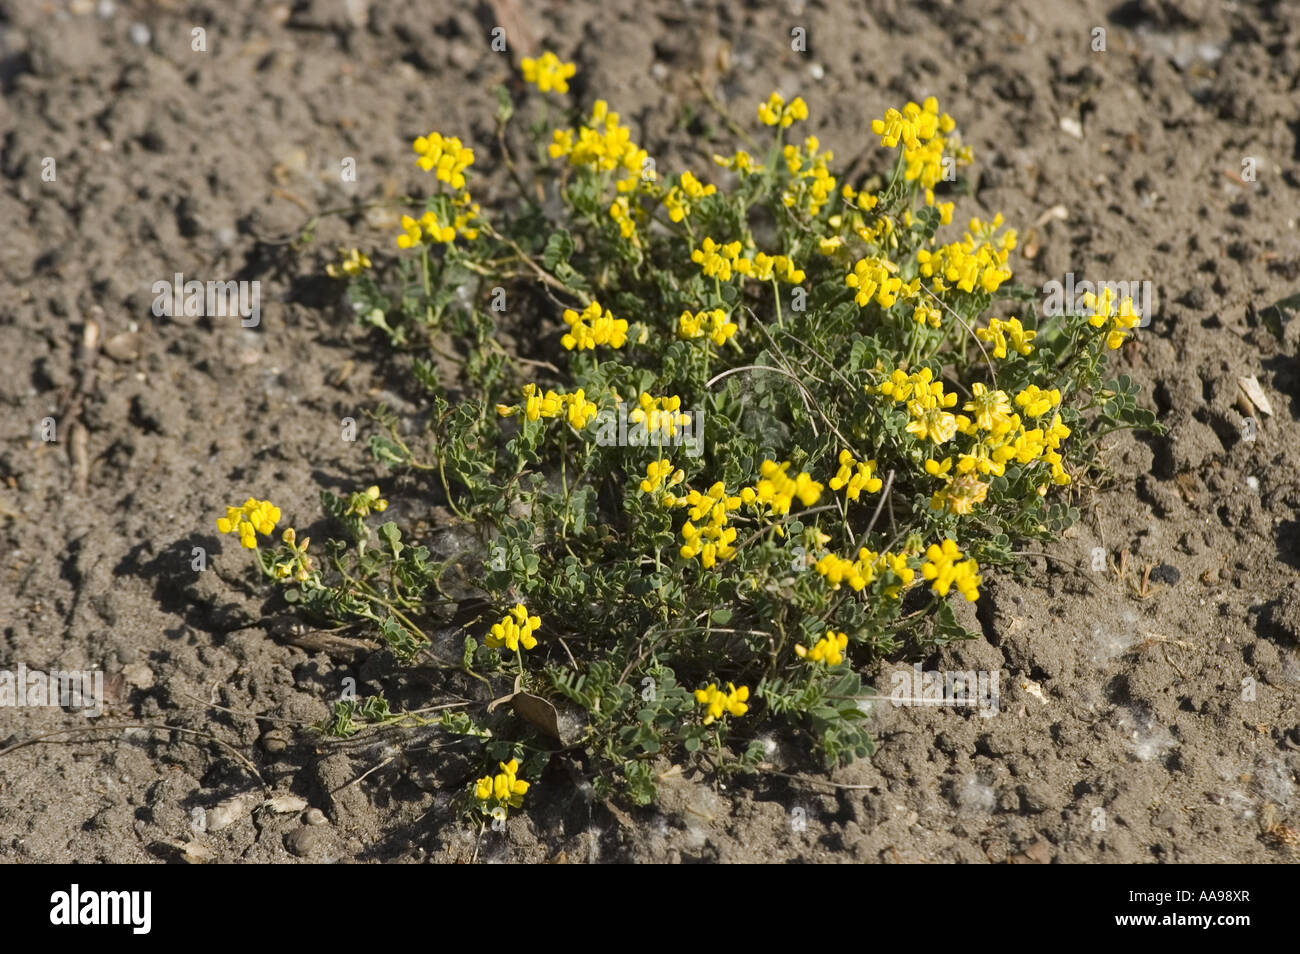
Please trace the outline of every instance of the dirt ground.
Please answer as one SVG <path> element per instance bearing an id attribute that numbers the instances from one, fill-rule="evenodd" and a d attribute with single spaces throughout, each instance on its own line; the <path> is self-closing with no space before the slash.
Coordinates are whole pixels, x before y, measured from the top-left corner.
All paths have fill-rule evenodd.
<path id="1" fill-rule="evenodd" d="M 1018 280 L 1152 280 L 1155 319 L 1117 359 L 1169 430 L 1166 438 L 1108 438 L 1109 484 L 1081 498 L 1084 520 L 1030 560 L 1030 574 L 991 580 L 970 623 L 986 636 L 922 661 L 925 669 L 999 671 L 1001 712 L 875 706 L 878 754 L 829 778 L 775 737 L 772 772 L 723 791 L 690 774 L 666 773 L 657 809 L 609 808 L 558 763 L 536 789 L 536 807 L 477 844 L 479 861 L 1295 862 L 1300 813 L 1300 319 L 1271 332 L 1264 308 L 1300 290 L 1300 6 L 1211 0 L 676 3 L 520 3 L 506 35 L 577 61 L 576 100 L 609 99 L 664 168 L 708 169 L 712 147 L 692 131 L 695 72 L 742 123 L 773 88 L 809 101 L 812 131 L 845 163 L 877 161 L 867 123 L 889 106 L 935 94 L 975 148 L 975 193 L 958 215 L 1003 213 L 1023 239 L 1013 263 Z M 390 351 L 358 327 L 321 269 L 340 243 L 387 251 L 393 230 L 377 215 L 327 219 L 300 255 L 279 244 L 314 212 L 420 189 L 409 140 L 434 127 L 475 143 L 492 171 L 492 89 L 513 67 L 487 40 L 500 15 L 488 4 L 358 0 L 201 4 L 175 0 L 0 0 L 0 405 L 0 669 L 104 669 L 109 707 L 99 719 L 56 708 L 0 708 L 0 861 L 453 861 L 474 858 L 477 835 L 450 814 L 448 786 L 463 785 L 470 768 L 429 734 L 325 746 L 300 727 L 322 717 L 345 675 L 374 688 L 393 665 L 378 656 L 358 665 L 291 645 L 279 599 L 253 581 L 246 556 L 212 524 L 227 503 L 267 495 L 300 527 L 320 522 L 319 488 L 356 489 L 375 473 L 363 442 L 340 441 L 340 421 L 382 401 L 406 408 Z M 261 281 L 262 322 L 153 317 L 151 285 L 174 275 Z M 465 544 L 406 499 L 399 518 L 430 519 L 430 544 L 441 557 Z M 1244 422 L 1238 379 L 1254 375 L 1272 407 Z M 897 659 L 873 673 L 882 690 L 915 660 Z M 82 353 L 87 322 L 101 331 L 97 359 Z M 341 158 L 356 159 L 357 182 L 340 183 Z M 807 52 L 791 50 L 792 28 L 806 30 Z M 191 569 L 193 547 L 207 550 L 208 570 Z M 54 418 L 57 441 L 41 440 L 42 419 Z M 1108 569 L 1092 571 L 1095 547 L 1106 549 Z"/>

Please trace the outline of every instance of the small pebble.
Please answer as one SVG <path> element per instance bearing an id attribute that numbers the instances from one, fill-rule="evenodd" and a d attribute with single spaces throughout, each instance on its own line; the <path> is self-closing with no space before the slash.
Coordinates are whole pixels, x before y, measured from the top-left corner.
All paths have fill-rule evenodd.
<path id="1" fill-rule="evenodd" d="M 313 807 L 307 811 L 305 818 L 306 824 L 312 826 L 319 826 L 327 823 L 327 819 L 323 812 L 318 808 Z"/>
<path id="2" fill-rule="evenodd" d="M 151 688 L 155 683 L 154 674 L 148 665 L 136 662 L 124 667 L 123 672 L 127 685 L 137 688 L 144 689 Z"/>
<path id="3" fill-rule="evenodd" d="M 320 827 L 301 827 L 292 832 L 286 840 L 286 846 L 291 853 L 299 857 L 306 858 L 316 857 L 324 853 L 326 842 L 326 832 Z"/>
<path id="4" fill-rule="evenodd" d="M 205 864 L 214 861 L 216 856 L 212 850 L 195 839 L 182 845 L 180 858 L 187 864 Z"/>
<path id="5" fill-rule="evenodd" d="M 293 795 L 281 795 L 269 799 L 264 805 L 273 812 L 279 814 L 287 814 L 299 812 L 306 808 L 308 804 L 306 800 L 299 796 Z"/>
<path id="6" fill-rule="evenodd" d="M 145 24 L 136 22 L 129 27 L 128 36 L 131 42 L 138 46 L 146 46 L 150 43 L 151 37 L 151 33 L 149 29 Z"/>
<path id="7" fill-rule="evenodd" d="M 226 829 L 234 824 L 247 812 L 249 807 L 248 800 L 245 796 L 236 796 L 220 803 L 207 812 L 207 831 L 216 832 Z"/>
<path id="8" fill-rule="evenodd" d="M 1170 564 L 1162 563 L 1151 570 L 1150 577 L 1152 581 L 1164 583 L 1171 585 L 1177 584 L 1181 577 L 1181 572 L 1175 567 Z"/>

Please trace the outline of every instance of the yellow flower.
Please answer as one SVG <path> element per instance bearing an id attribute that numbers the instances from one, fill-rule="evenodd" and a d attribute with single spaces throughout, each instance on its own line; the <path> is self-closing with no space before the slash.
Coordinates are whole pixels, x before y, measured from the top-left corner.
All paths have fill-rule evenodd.
<path id="1" fill-rule="evenodd" d="M 570 329 L 561 339 L 561 344 L 568 350 L 589 350 L 601 345 L 620 348 L 626 343 L 628 324 L 627 320 L 615 319 L 607 309 L 603 309 L 594 299 L 581 314 L 569 308 L 563 314 L 563 319 Z"/>
<path id="2" fill-rule="evenodd" d="M 302 543 L 297 543 L 296 531 L 291 527 L 285 529 L 281 535 L 282 542 L 290 549 L 290 559 L 274 564 L 272 572 L 277 580 L 286 580 L 292 578 L 300 582 L 306 581 L 313 573 L 312 558 L 306 554 L 311 538 L 303 538 Z"/>
<path id="3" fill-rule="evenodd" d="M 1038 417 L 1047 412 L 1060 403 L 1061 397 L 1059 389 L 1043 390 L 1032 384 L 1016 394 L 1015 403 L 1024 409 L 1025 414 L 1030 418 Z"/>
<path id="4" fill-rule="evenodd" d="M 722 281 L 729 281 L 732 276 L 732 265 L 740 256 L 742 245 L 738 240 L 722 245 L 716 242 L 710 237 L 705 237 L 700 246 L 692 251 L 691 260 L 701 266 L 705 276 L 717 278 Z"/>
<path id="5" fill-rule="evenodd" d="M 469 225 L 477 212 L 478 206 L 474 203 L 465 212 L 457 213 L 450 224 L 442 223 L 434 212 L 426 211 L 418 220 L 404 214 L 399 221 L 404 232 L 396 238 L 396 244 L 403 249 L 410 248 L 420 243 L 423 237 L 427 237 L 429 241 L 450 244 L 459 232 L 469 239 L 477 238 L 478 230 Z M 468 203 L 460 202 L 462 206 Z M 468 199 L 467 193 L 463 198 Z"/>
<path id="6" fill-rule="evenodd" d="M 1112 350 L 1119 348 L 1123 343 L 1129 330 L 1140 323 L 1142 317 L 1137 314 L 1131 297 L 1127 297 L 1119 302 L 1118 308 L 1112 313 L 1115 303 L 1114 294 L 1110 287 L 1104 287 L 1100 298 L 1090 293 L 1084 295 L 1084 304 L 1093 312 L 1088 321 L 1093 327 L 1102 328 L 1110 323 L 1105 335 L 1105 345 Z"/>
<path id="7" fill-rule="evenodd" d="M 891 575 L 897 582 L 882 588 L 882 595 L 891 598 L 897 598 L 902 588 L 911 584 L 916 572 L 909 567 L 907 553 L 891 554 L 887 551 L 878 554 L 866 548 L 860 548 L 857 560 L 849 560 L 834 554 L 825 554 L 814 567 L 835 590 L 846 582 L 857 593 L 878 579 L 886 579 Z"/>
<path id="8" fill-rule="evenodd" d="M 712 159 L 717 165 L 735 170 L 744 174 L 753 174 L 759 171 L 760 167 L 756 166 L 748 152 L 742 150 L 736 152 L 733 156 L 727 157 L 715 154 Z"/>
<path id="9" fill-rule="evenodd" d="M 220 533 L 237 533 L 244 548 L 253 549 L 257 546 L 256 538 L 258 534 L 271 536 L 281 516 L 281 511 L 269 501 L 262 501 L 249 497 L 241 507 L 226 507 L 226 516 L 217 520 L 217 528 Z"/>
<path id="10" fill-rule="evenodd" d="M 672 437 L 676 435 L 678 428 L 688 427 L 691 422 L 691 415 L 681 411 L 681 400 L 679 396 L 652 397 L 649 393 L 644 392 L 639 396 L 638 405 L 628 415 L 629 423 L 642 425 L 648 434 Z"/>
<path id="11" fill-rule="evenodd" d="M 344 257 L 340 265 L 329 264 L 325 267 L 327 274 L 334 279 L 343 276 L 352 277 L 358 275 L 364 270 L 372 267 L 371 260 L 364 254 L 354 247 L 350 252 L 340 247 L 339 251 Z"/>
<path id="12" fill-rule="evenodd" d="M 828 163 L 833 160 L 833 152 L 820 150 L 819 140 L 814 136 L 808 136 L 801 148 L 792 144 L 785 146 L 783 152 L 787 170 L 790 174 L 790 189 L 783 194 L 783 204 L 789 208 L 799 207 L 806 210 L 810 216 L 816 216 L 833 196 L 837 181 L 829 172 Z"/>
<path id="13" fill-rule="evenodd" d="M 706 708 L 707 712 L 702 724 L 709 725 L 728 714 L 738 717 L 745 715 L 748 711 L 749 688 L 745 686 L 735 687 L 733 683 L 728 683 L 726 693 L 719 689 L 716 683 L 710 683 L 707 688 L 696 690 L 694 694 L 698 703 Z"/>
<path id="14" fill-rule="evenodd" d="M 684 310 L 679 317 L 678 336 L 686 341 L 706 336 L 717 346 L 721 346 L 738 332 L 738 325 L 728 320 L 727 313 L 721 309 L 714 309 L 710 311 L 701 311 L 693 314 Z"/>
<path id="15" fill-rule="evenodd" d="M 874 475 L 877 464 L 875 460 L 860 462 L 855 459 L 849 450 L 841 450 L 838 460 L 839 467 L 835 476 L 830 479 L 829 486 L 834 492 L 846 487 L 846 498 L 857 501 L 864 490 L 868 493 L 875 493 L 881 489 L 882 481 Z"/>
<path id="16" fill-rule="evenodd" d="M 705 494 L 691 489 L 684 499 L 664 499 L 665 504 L 687 506 L 689 518 L 682 527 L 683 544 L 678 552 L 685 559 L 690 560 L 698 556 L 704 569 L 712 569 L 717 562 L 729 559 L 734 553 L 733 545 L 737 532 L 735 528 L 728 526 L 729 513 L 741 507 L 741 497 L 727 494 L 724 484 L 719 480 Z"/>
<path id="17" fill-rule="evenodd" d="M 684 471 L 674 468 L 670 459 L 666 458 L 649 463 L 646 470 L 646 478 L 641 481 L 639 486 L 643 493 L 652 494 L 677 484 L 684 480 Z"/>
<path id="18" fill-rule="evenodd" d="M 874 299 L 881 307 L 888 308 L 894 304 L 903 285 L 902 280 L 897 277 L 898 266 L 887 259 L 874 257 L 861 258 L 855 263 L 853 271 L 846 276 L 845 283 L 848 287 L 858 289 L 854 299 L 860 307 L 864 307 Z"/>
<path id="19" fill-rule="evenodd" d="M 479 801 L 486 802 L 495 801 L 499 807 L 521 807 L 524 796 L 530 788 L 529 783 L 518 778 L 519 763 L 516 758 L 509 761 L 499 763 L 500 772 L 494 776 L 489 775 L 479 779 L 475 784 L 475 796 Z"/>
<path id="20" fill-rule="evenodd" d="M 569 91 L 568 80 L 576 74 L 576 64 L 561 61 L 555 53 L 546 50 L 539 58 L 526 57 L 519 62 L 524 81 L 534 85 L 542 92 L 553 90 L 564 95 Z"/>
<path id="21" fill-rule="evenodd" d="M 584 429 L 598 413 L 598 406 L 586 397 L 584 388 L 570 394 L 562 394 L 549 390 L 541 392 L 533 382 L 523 386 L 521 390 L 523 401 L 522 405 L 510 405 L 498 404 L 495 409 L 501 417 L 509 417 L 522 410 L 527 420 L 551 419 L 566 414 L 569 424 L 578 431 Z"/>
<path id="22" fill-rule="evenodd" d="M 1016 232 L 1008 229 L 996 243 L 992 240 L 993 233 L 1003 224 L 1000 212 L 987 224 L 974 217 L 970 223 L 970 229 L 961 241 L 942 246 L 935 250 L 921 249 L 916 253 L 921 277 L 934 279 L 937 291 L 940 279 L 947 285 L 953 285 L 970 295 L 978 287 L 990 295 L 1013 276 L 1006 264 L 1009 254 L 1016 246 Z"/>
<path id="23" fill-rule="evenodd" d="M 620 125 L 618 113 L 609 111 L 605 100 L 597 100 L 587 124 L 576 129 L 554 129 L 548 152 L 552 158 L 567 157 L 571 165 L 585 165 L 598 172 L 622 171 L 628 175 L 616 184 L 620 192 L 630 191 L 636 187 L 642 176 L 647 153 L 631 140 L 629 129 Z"/>
<path id="24" fill-rule="evenodd" d="M 462 190 L 466 186 L 464 172 L 474 161 L 474 152 L 463 145 L 457 137 L 445 137 L 434 131 L 425 136 L 420 136 L 413 141 L 413 149 L 418 155 L 417 163 L 424 171 L 434 171 L 437 179 L 447 183 L 455 190 Z"/>
<path id="25" fill-rule="evenodd" d="M 820 497 L 823 488 L 822 484 L 812 480 L 808 473 L 800 473 L 793 479 L 786 474 L 791 465 L 789 461 L 779 464 L 769 459 L 760 464 L 760 480 L 751 488 L 744 488 L 741 493 L 742 502 L 761 511 L 765 509 L 773 515 L 780 516 L 788 514 L 794 501 L 798 500 L 805 507 L 814 505 Z"/>
<path id="26" fill-rule="evenodd" d="M 983 383 L 977 382 L 972 385 L 972 400 L 963 405 L 963 410 L 974 413 L 974 423 L 978 428 L 988 431 L 996 431 L 1010 420 L 1011 410 L 1007 394 L 1000 390 L 989 390 Z"/>
<path id="27" fill-rule="evenodd" d="M 499 648 L 504 646 L 512 652 L 516 652 L 521 648 L 531 651 L 537 644 L 537 640 L 532 634 L 540 627 L 541 621 L 538 616 L 530 616 L 522 603 L 517 605 L 497 623 L 493 625 L 485 638 L 485 644 L 490 648 Z"/>
<path id="28" fill-rule="evenodd" d="M 716 193 L 716 187 L 712 184 L 704 185 L 688 170 L 680 175 L 678 184 L 672 187 L 663 200 L 671 221 L 680 222 L 688 215 L 696 202 L 703 197 Z"/>
<path id="29" fill-rule="evenodd" d="M 808 116 L 808 107 L 802 98 L 797 97 L 787 105 L 784 100 L 777 92 L 773 92 L 767 101 L 759 105 L 757 113 L 760 121 L 769 126 L 780 125 L 783 129 L 788 127 L 796 121 L 806 120 Z"/>
<path id="30" fill-rule="evenodd" d="M 994 318 L 990 320 L 988 329 L 977 329 L 975 333 L 981 341 L 994 344 L 993 356 L 1000 359 L 1008 357 L 1008 337 L 1010 340 L 1010 348 L 1023 356 L 1027 356 L 1033 352 L 1032 342 L 1036 336 L 1036 331 L 1024 329 L 1019 319 L 1013 318 L 1004 320 Z"/>
<path id="31" fill-rule="evenodd" d="M 627 196 L 620 196 L 612 202 L 609 211 L 610 216 L 619 227 L 621 237 L 630 241 L 639 248 L 640 242 L 637 232 L 635 219 L 642 214 L 640 207 L 632 205 Z"/>
<path id="32" fill-rule="evenodd" d="M 973 512 L 975 506 L 985 500 L 989 489 L 989 484 L 981 482 L 975 474 L 970 473 L 949 480 L 945 487 L 932 495 L 930 505 L 933 510 L 943 510 L 958 515 L 967 515 Z"/>
<path id="33" fill-rule="evenodd" d="M 349 500 L 348 506 L 345 511 L 345 515 L 353 515 L 363 517 L 367 516 L 372 512 L 384 512 L 388 506 L 388 502 L 380 496 L 380 488 L 376 485 L 372 485 L 362 492 L 352 494 Z"/>
<path id="34" fill-rule="evenodd" d="M 937 99 L 929 96 L 920 106 L 910 101 L 901 112 L 893 108 L 886 109 L 883 119 L 872 120 L 871 128 L 873 133 L 881 137 L 881 145 L 887 148 L 895 148 L 901 140 L 908 149 L 917 149 L 940 133 L 950 132 L 956 126 L 951 117 L 946 114 L 939 115 Z"/>
<path id="35" fill-rule="evenodd" d="M 924 579 L 931 582 L 932 592 L 941 597 L 945 597 L 954 586 L 967 600 L 973 602 L 978 599 L 978 587 L 980 580 L 977 561 L 971 559 L 961 561 L 962 554 L 953 539 L 944 539 L 941 544 L 931 544 L 926 551 L 926 560 L 920 568 Z"/>
<path id="36" fill-rule="evenodd" d="M 837 666 L 843 661 L 848 642 L 848 637 L 844 632 L 837 633 L 828 629 L 825 637 L 821 638 L 810 650 L 801 644 L 797 644 L 794 648 L 797 655 L 816 663 L 824 662 L 828 666 Z"/>

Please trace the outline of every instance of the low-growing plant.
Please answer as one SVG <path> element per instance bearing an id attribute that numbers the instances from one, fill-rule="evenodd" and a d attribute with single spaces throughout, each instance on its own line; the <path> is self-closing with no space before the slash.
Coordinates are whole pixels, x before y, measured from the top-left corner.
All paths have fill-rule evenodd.
<path id="1" fill-rule="evenodd" d="M 556 750 L 579 754 L 599 791 L 647 804 L 654 798 L 657 760 L 688 761 L 722 775 L 763 770 L 763 735 L 773 723 L 831 767 L 873 750 L 865 722 L 873 692 L 860 675 L 874 659 L 970 638 L 951 600 L 975 601 L 988 571 L 1015 564 L 1020 541 L 1052 538 L 1078 518 L 1075 503 L 1106 433 L 1157 426 L 1126 377 L 1106 380 L 1106 353 L 1121 346 L 1139 320 L 1131 303 L 1102 295 L 1058 318 L 1039 320 L 1033 292 L 1011 281 L 1016 235 L 999 216 L 951 226 L 971 152 L 933 98 L 888 111 L 870 127 L 891 160 L 880 174 L 846 182 L 816 136 L 794 136 L 809 107 L 774 94 L 758 107 L 759 139 L 727 120 L 747 148 L 712 156 L 712 168 L 663 175 L 603 100 L 554 129 L 544 118 L 518 131 L 515 96 L 498 89 L 496 156 L 520 194 L 484 213 L 468 191 L 477 156 L 461 140 L 433 132 L 413 142 L 418 164 L 433 175 L 433 194 L 402 218 L 395 257 L 353 250 L 329 273 L 345 281 L 356 314 L 406 356 L 429 408 L 424 429 L 412 435 L 396 414 L 378 407 L 369 449 L 386 468 L 425 476 L 424 486 L 481 545 L 451 594 L 441 584 L 446 567 L 392 521 L 371 529 L 367 519 L 385 506 L 378 487 L 322 503 L 342 532 L 326 544 L 324 565 L 314 566 L 291 529 L 258 565 L 314 618 L 368 626 L 400 659 L 444 666 L 478 704 L 439 712 L 391 711 L 383 696 L 340 702 L 322 730 L 345 736 L 366 725 L 436 724 L 482 749 L 485 776 L 466 779 L 465 805 L 488 816 L 517 808 Z M 554 111 L 574 69 L 550 54 L 522 66 Z M 249 547 L 274 526 L 267 502 L 252 500 L 222 520 Z M 461 350 L 460 377 L 448 381 L 430 356 L 450 339 Z M 458 632 L 458 657 L 442 655 L 433 633 Z"/>

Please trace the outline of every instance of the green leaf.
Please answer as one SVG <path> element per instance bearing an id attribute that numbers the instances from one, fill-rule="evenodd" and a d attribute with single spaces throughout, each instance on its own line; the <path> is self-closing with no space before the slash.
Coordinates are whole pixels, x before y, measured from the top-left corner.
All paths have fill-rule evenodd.
<path id="1" fill-rule="evenodd" d="M 395 522 L 389 521 L 379 527 L 377 532 L 380 538 L 386 544 L 394 559 L 400 558 L 404 545 L 400 542 L 401 534 Z"/>
<path id="2" fill-rule="evenodd" d="M 575 245 L 572 235 L 565 229 L 561 228 L 550 234 L 546 242 L 543 254 L 543 264 L 547 271 L 554 272 L 561 263 L 567 263 L 575 250 Z"/>

